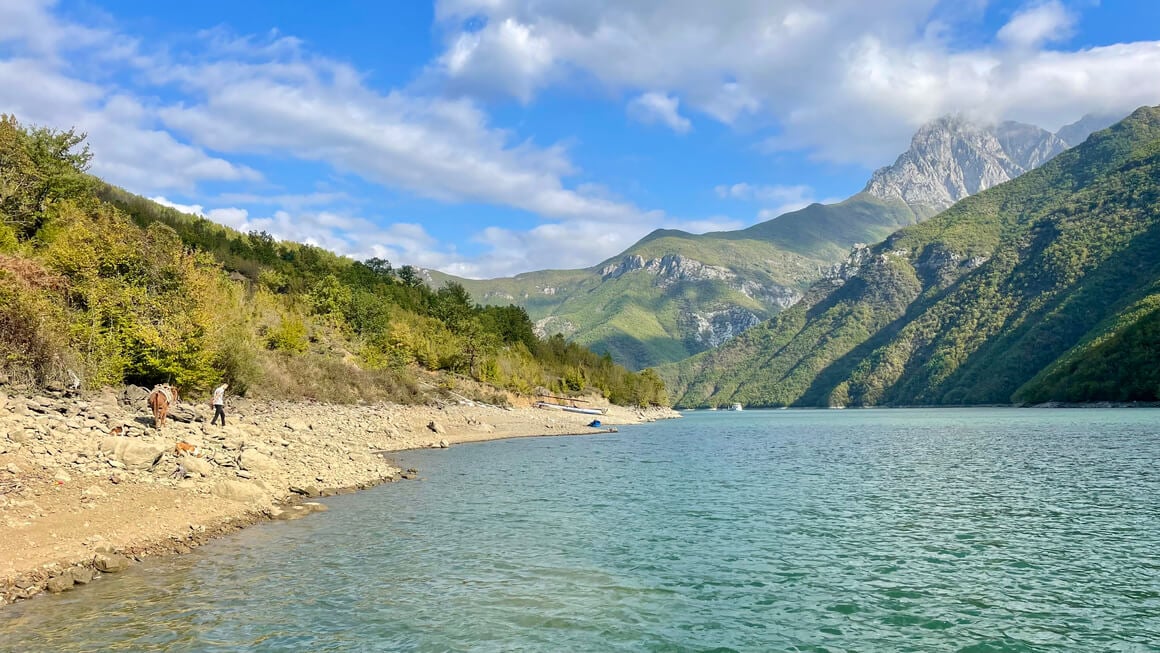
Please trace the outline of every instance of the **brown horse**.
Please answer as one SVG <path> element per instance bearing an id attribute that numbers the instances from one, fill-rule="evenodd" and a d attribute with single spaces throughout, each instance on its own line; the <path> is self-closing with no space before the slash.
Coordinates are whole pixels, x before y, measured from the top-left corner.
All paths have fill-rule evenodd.
<path id="1" fill-rule="evenodd" d="M 148 396 L 148 404 L 154 416 L 154 424 L 157 429 L 161 429 L 164 425 L 167 416 L 171 406 L 175 405 L 179 401 L 179 397 L 177 388 L 166 384 L 160 384 L 155 386 Z"/>

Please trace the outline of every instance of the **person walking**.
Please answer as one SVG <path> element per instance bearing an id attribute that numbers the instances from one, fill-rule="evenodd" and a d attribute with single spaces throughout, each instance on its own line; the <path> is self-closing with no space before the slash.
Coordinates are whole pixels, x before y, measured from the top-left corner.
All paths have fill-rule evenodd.
<path id="1" fill-rule="evenodd" d="M 220 416 L 222 426 L 225 426 L 224 399 L 225 393 L 229 386 L 225 382 L 213 391 L 212 402 L 214 409 L 214 415 L 211 421 L 211 425 L 215 425 Z"/>

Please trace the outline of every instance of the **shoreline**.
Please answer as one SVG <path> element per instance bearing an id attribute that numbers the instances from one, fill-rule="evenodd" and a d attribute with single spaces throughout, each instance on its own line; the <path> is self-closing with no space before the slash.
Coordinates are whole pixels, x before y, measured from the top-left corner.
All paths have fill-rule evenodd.
<path id="1" fill-rule="evenodd" d="M 416 477 L 416 471 L 396 468 L 387 456 L 401 451 L 521 437 L 598 434 L 615 427 L 681 416 L 671 409 L 609 406 L 600 430 L 588 427 L 594 416 L 520 406 L 500 407 L 467 401 L 441 405 L 337 405 L 308 402 L 235 400 L 227 410 L 227 427 L 209 426 L 212 409 L 206 404 L 179 404 L 160 432 L 154 429 L 140 388 L 127 387 L 78 396 L 8 395 L 0 388 L 0 542 L 0 606 L 43 593 L 65 591 L 121 569 L 145 557 L 186 553 L 201 544 L 259 522 L 303 517 L 326 506 L 310 500 Z M 178 441 L 199 447 L 197 457 L 174 451 Z"/>

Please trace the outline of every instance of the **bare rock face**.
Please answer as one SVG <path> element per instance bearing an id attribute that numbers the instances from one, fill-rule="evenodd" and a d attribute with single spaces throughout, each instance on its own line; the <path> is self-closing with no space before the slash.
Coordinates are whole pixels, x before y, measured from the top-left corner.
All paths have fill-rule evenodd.
<path id="1" fill-rule="evenodd" d="M 715 347 L 736 336 L 761 322 L 761 318 L 750 311 L 740 307 L 732 306 L 716 310 L 685 314 L 681 320 L 682 329 L 693 333 L 693 340 L 707 347 Z"/>
<path id="2" fill-rule="evenodd" d="M 957 116 L 941 118 L 923 126 L 913 137 L 910 148 L 897 159 L 893 165 L 876 170 L 864 191 L 882 199 L 901 199 L 920 215 L 930 215 L 946 208 L 963 198 L 1012 179 L 1045 162 L 1068 147 L 1067 143 L 1053 134 L 1036 126 L 1013 122 L 1005 122 L 998 125 L 981 125 Z"/>
<path id="3" fill-rule="evenodd" d="M 1112 125 L 1119 118 L 1087 115 L 1075 123 L 1063 127 L 1055 134 L 1034 125 L 1010 121 L 992 125 L 971 122 L 961 116 L 947 116 L 924 125 L 914 136 L 909 150 L 898 157 L 893 165 L 881 168 L 874 173 L 863 191 L 883 199 L 901 199 L 921 216 L 933 215 L 963 198 L 1014 178 L 1045 163 L 1061 152 L 1084 141 L 1091 132 Z"/>

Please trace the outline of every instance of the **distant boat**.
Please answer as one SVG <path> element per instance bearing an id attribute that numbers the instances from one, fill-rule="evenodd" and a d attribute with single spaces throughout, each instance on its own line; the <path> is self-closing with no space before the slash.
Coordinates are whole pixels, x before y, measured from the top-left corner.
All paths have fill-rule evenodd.
<path id="1" fill-rule="evenodd" d="M 733 403 L 731 407 L 732 412 L 733 411 L 741 411 L 743 410 L 743 406 L 742 404 L 738 402 L 739 403 Z"/>
<path id="2" fill-rule="evenodd" d="M 545 402 L 540 401 L 534 404 L 535 407 L 546 409 L 556 410 L 591 415 L 605 415 L 605 409 L 589 408 L 584 408 L 572 406 L 568 406 Z"/>

